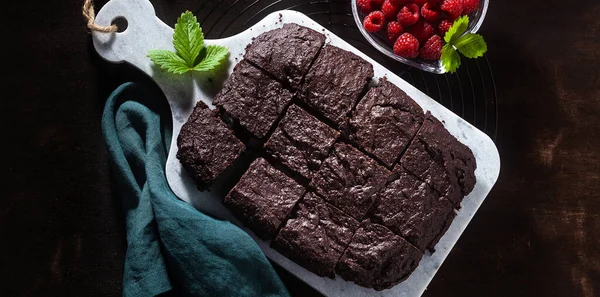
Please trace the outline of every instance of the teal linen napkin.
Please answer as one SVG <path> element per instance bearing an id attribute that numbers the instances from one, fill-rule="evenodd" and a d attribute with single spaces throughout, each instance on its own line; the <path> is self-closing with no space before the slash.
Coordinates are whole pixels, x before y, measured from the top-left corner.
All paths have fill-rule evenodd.
<path id="1" fill-rule="evenodd" d="M 127 243 L 123 287 L 123 296 L 154 296 L 169 292 L 184 296 L 289 296 L 285 287 L 255 242 L 243 231 L 229 222 L 215 219 L 200 212 L 174 195 L 167 184 L 164 168 L 171 136 L 171 124 L 169 111 L 162 94 L 139 84 L 127 83 L 115 90 L 106 103 L 102 120 L 103 133 L 107 144 L 111 165 L 121 198 L 125 215 Z"/>

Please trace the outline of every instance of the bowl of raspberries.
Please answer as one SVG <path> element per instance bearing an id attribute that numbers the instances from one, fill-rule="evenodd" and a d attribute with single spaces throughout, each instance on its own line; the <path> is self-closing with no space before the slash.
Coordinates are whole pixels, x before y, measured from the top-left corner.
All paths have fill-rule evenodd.
<path id="1" fill-rule="evenodd" d="M 359 29 L 369 43 L 390 58 L 425 71 L 442 74 L 447 72 L 440 61 L 442 48 L 445 44 L 444 36 L 457 18 L 467 15 L 471 21 L 464 34 L 477 32 L 483 22 L 490 0 L 352 0 L 352 7 L 354 18 Z"/>

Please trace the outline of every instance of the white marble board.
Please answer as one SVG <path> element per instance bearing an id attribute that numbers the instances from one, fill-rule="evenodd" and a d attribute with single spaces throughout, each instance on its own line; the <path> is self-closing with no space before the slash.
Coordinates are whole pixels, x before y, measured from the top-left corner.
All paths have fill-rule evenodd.
<path id="1" fill-rule="evenodd" d="M 230 51 L 229 64 L 220 77 L 207 77 L 200 73 L 173 75 L 157 68 L 146 56 L 149 49 L 162 49 L 173 50 L 172 41 L 173 29 L 157 18 L 153 7 L 148 0 L 110 0 L 98 13 L 95 24 L 107 26 L 117 17 L 124 17 L 128 23 L 127 29 L 120 33 L 93 33 L 94 47 L 103 58 L 114 63 L 128 62 L 151 77 L 165 94 L 172 112 L 173 132 L 166 168 L 168 184 L 177 196 L 202 211 L 241 225 L 221 203 L 225 193 L 219 190 L 219 185 L 227 180 L 227 174 L 219 178 L 209 192 L 200 192 L 185 172 L 176 157 L 177 150 L 176 139 L 182 126 L 187 119 L 197 101 L 201 100 L 210 106 L 220 84 L 232 71 L 234 66 L 243 56 L 246 45 L 250 43 L 252 38 L 266 31 L 281 27 L 286 23 L 293 22 L 324 33 L 329 43 L 355 53 L 373 64 L 376 77 L 387 76 L 389 80 L 400 87 L 420 105 L 445 123 L 446 128 L 462 142 L 471 148 L 476 158 L 477 164 L 475 189 L 463 200 L 461 209 L 447 232 L 435 247 L 436 252 L 424 256 L 418 267 L 408 279 L 391 289 L 380 291 L 365 288 L 343 280 L 339 276 L 334 280 L 316 276 L 278 253 L 269 247 L 269 242 L 262 241 L 249 230 L 243 227 L 256 241 L 267 257 L 274 261 L 325 295 L 354 297 L 363 296 L 421 296 L 456 242 L 495 183 L 499 174 L 500 164 L 498 151 L 489 137 L 405 81 L 303 14 L 293 11 L 280 11 L 272 13 L 244 32 L 228 38 L 213 40 L 205 40 L 205 44 L 215 44 L 227 46 Z"/>

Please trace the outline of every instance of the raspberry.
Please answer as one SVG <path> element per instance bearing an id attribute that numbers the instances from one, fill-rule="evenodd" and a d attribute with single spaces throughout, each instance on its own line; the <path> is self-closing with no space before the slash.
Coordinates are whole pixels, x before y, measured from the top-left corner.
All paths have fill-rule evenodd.
<path id="1" fill-rule="evenodd" d="M 463 12 L 464 14 L 468 14 L 474 12 L 478 10 L 480 2 L 480 0 L 463 0 Z"/>
<path id="2" fill-rule="evenodd" d="M 371 11 L 379 9 L 382 5 L 384 0 L 355 0 L 357 1 L 357 5 L 362 12 L 366 14 L 371 12 Z"/>
<path id="3" fill-rule="evenodd" d="M 397 1 L 389 0 L 385 0 L 385 1 L 382 6 L 382 11 L 387 19 L 389 20 L 393 20 L 396 18 L 399 8 L 399 4 L 398 6 Z"/>
<path id="4" fill-rule="evenodd" d="M 463 0 L 444 0 L 440 7 L 443 11 L 447 12 L 449 16 L 453 19 L 455 19 L 462 15 L 463 9 Z"/>
<path id="5" fill-rule="evenodd" d="M 357 5 L 362 12 L 364 13 L 368 13 L 372 11 L 371 2 L 371 0 L 357 0 Z"/>
<path id="6" fill-rule="evenodd" d="M 449 30 L 453 23 L 454 22 L 452 22 L 448 20 L 443 20 L 439 23 L 438 28 L 438 33 L 442 36 L 444 36 L 448 30 Z"/>
<path id="7" fill-rule="evenodd" d="M 419 11 L 419 7 L 415 4 L 408 4 L 404 6 L 403 6 L 398 14 L 397 18 L 401 25 L 405 26 L 409 26 L 415 24 L 419 19 L 420 14 Z"/>
<path id="8" fill-rule="evenodd" d="M 367 31 L 372 33 L 380 31 L 384 26 L 385 22 L 385 17 L 382 11 L 374 11 L 365 17 L 364 22 L 364 27 Z"/>
<path id="9" fill-rule="evenodd" d="M 439 60 L 441 56 L 441 51 L 443 46 L 443 42 L 441 37 L 438 35 L 433 35 L 432 37 L 427 40 L 420 50 L 420 57 L 427 60 Z"/>
<path id="10" fill-rule="evenodd" d="M 412 34 L 408 33 L 403 33 L 396 41 L 393 47 L 395 53 L 401 57 L 410 58 L 416 58 L 419 53 L 419 42 Z"/>
<path id="11" fill-rule="evenodd" d="M 419 6 L 421 6 L 428 2 L 428 0 L 414 0 L 413 2 Z"/>
<path id="12" fill-rule="evenodd" d="M 387 28 L 387 35 L 390 42 L 394 43 L 401 34 L 403 32 L 403 28 L 399 22 L 389 22 Z"/>
<path id="13" fill-rule="evenodd" d="M 426 21 L 422 19 L 415 24 L 415 25 L 411 27 L 410 32 L 420 43 L 422 43 L 429 39 L 431 36 L 435 34 L 435 29 L 431 24 Z"/>
<path id="14" fill-rule="evenodd" d="M 423 18 L 429 22 L 434 22 L 438 19 L 439 15 L 439 11 L 438 13 L 437 8 L 435 5 L 428 2 L 423 5 L 421 9 L 421 15 Z"/>

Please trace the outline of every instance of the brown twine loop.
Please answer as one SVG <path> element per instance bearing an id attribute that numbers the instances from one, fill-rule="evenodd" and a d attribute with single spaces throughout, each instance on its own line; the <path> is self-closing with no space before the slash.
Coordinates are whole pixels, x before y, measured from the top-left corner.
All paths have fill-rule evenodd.
<path id="1" fill-rule="evenodd" d="M 87 20 L 88 21 L 87 26 L 90 30 L 100 32 L 109 33 L 113 32 L 117 32 L 118 28 L 116 25 L 106 26 L 100 26 L 95 24 L 95 13 L 93 5 L 93 0 L 85 0 L 82 11 L 83 15 Z"/>

